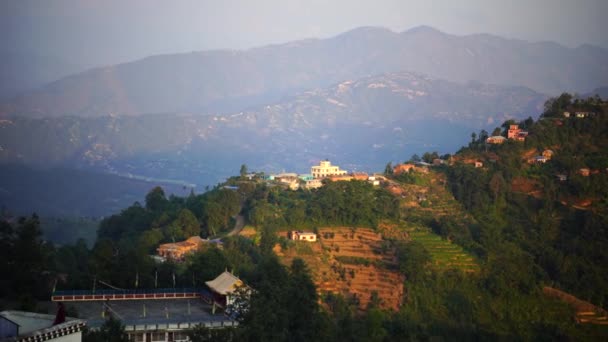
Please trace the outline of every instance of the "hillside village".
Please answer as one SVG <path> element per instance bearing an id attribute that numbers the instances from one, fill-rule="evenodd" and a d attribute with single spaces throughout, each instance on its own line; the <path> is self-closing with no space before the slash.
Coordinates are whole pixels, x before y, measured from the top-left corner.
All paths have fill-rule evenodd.
<path id="1" fill-rule="evenodd" d="M 57 274 L 50 273 L 40 284 L 53 284 L 51 300 L 64 303 L 92 327 L 101 327 L 107 316 L 123 318 L 131 338 L 185 339 L 196 323 L 208 328 L 220 328 L 229 334 L 268 324 L 263 318 L 278 312 L 294 321 L 302 317 L 301 307 L 312 308 L 308 316 L 331 315 L 331 335 L 340 332 L 343 322 L 351 321 L 372 332 L 372 319 L 380 319 L 385 329 L 404 329 L 412 322 L 434 321 L 437 327 L 427 326 L 421 336 L 426 336 L 457 316 L 463 327 L 475 321 L 490 336 L 510 336 L 513 325 L 533 337 L 533 322 L 542 320 L 560 334 L 592 339 L 606 335 L 608 294 L 604 288 L 607 238 L 605 230 L 608 207 L 608 156 L 606 103 L 591 99 L 594 107 L 583 115 L 564 115 L 562 106 L 549 102 L 539 121 L 506 122 L 489 136 L 485 131 L 473 135 L 470 144 L 451 156 L 428 152 L 397 164 L 388 163 L 382 174 L 351 173 L 323 159 L 306 174 L 249 172 L 244 164 L 240 173 L 206 193 L 184 197 L 166 196 L 160 187 L 149 191 L 144 205 L 137 203 L 101 222 L 96 243 L 90 251 L 84 246 L 60 246 L 56 251 Z M 36 225 L 35 217 L 18 223 L 17 231 Z M 143 319 L 154 324 L 155 330 L 138 324 Z M 572 113 L 579 112 L 568 99 L 567 108 Z M 178 330 L 169 326 L 179 320 Z M 101 318 L 98 305 L 104 301 Z"/>
<path id="2" fill-rule="evenodd" d="M 396 164 L 382 174 L 370 176 L 363 174 L 350 174 L 326 160 L 311 168 L 311 173 L 303 175 L 291 174 L 267 175 L 250 173 L 240 178 L 264 183 L 270 186 L 279 185 L 291 190 L 303 189 L 307 190 L 318 189 L 328 182 L 359 180 L 384 188 L 400 199 L 402 216 L 409 217 L 408 222 L 414 217 L 433 217 L 437 223 L 443 216 L 453 221 L 455 217 L 464 217 L 456 224 L 460 226 L 475 224 L 475 220 L 471 215 L 455 213 L 464 211 L 463 207 L 449 197 L 444 169 L 465 165 L 486 172 L 502 163 L 500 149 L 506 141 L 519 149 L 525 147 L 527 138 L 534 138 L 534 134 L 520 128 L 520 124 L 506 123 L 501 136 L 505 140 L 497 145 L 497 136 L 485 138 L 483 134 L 471 144 L 475 147 L 452 156 L 441 158 L 435 154 L 425 154 L 424 161 L 414 157 L 409 162 Z M 346 237 L 352 234 L 335 228 L 315 228 L 315 232 L 298 229 L 280 232 L 278 237 L 294 242 L 277 244 L 274 249 L 287 265 L 296 257 L 302 257 L 311 267 L 319 293 L 338 293 L 355 296 L 362 310 L 366 307 L 373 296 L 386 305 L 390 302 L 394 311 L 399 308 L 391 294 L 402 293 L 403 289 L 382 290 L 381 283 L 375 288 L 373 277 L 369 276 L 364 290 L 356 290 L 357 274 L 364 271 L 363 267 L 371 268 L 376 272 L 385 272 L 382 278 L 389 279 L 396 260 L 391 247 L 386 251 L 385 263 L 378 264 L 365 249 L 378 250 L 378 246 L 369 245 L 359 236 L 359 247 L 351 247 L 335 239 L 336 234 Z M 395 235 L 381 230 L 378 241 L 420 241 L 430 251 L 437 264 L 447 268 L 456 267 L 468 272 L 477 272 L 479 268 L 474 256 L 464 251 L 457 244 L 451 243 L 454 253 L 445 262 L 442 255 L 434 255 L 432 241 L 443 243 L 440 237 L 448 238 L 448 243 L 459 238 L 441 228 L 425 227 L 418 222 L 406 229 L 411 223 L 401 227 L 402 233 Z M 551 161 L 555 152 L 548 148 L 542 150 L 538 149 L 524 148 L 519 158 L 519 166 L 524 169 L 539 167 Z M 535 188 L 536 181 L 514 177 L 511 186 L 512 191 L 526 193 L 532 196 L 540 196 L 542 192 Z M 581 169 L 556 174 L 555 179 L 560 182 L 566 182 L 570 173 L 585 177 L 590 176 Z M 256 237 L 256 233 L 248 229 L 244 230 L 245 236 Z M 439 248 L 442 254 L 452 249 L 449 244 Z M 586 116 L 577 115 L 572 118 L 583 119 L 595 116 L 591 114 Z M 394 229 L 394 225 L 387 222 L 381 226 Z M 300 243 L 314 243 L 309 247 L 299 246 Z M 351 280 L 346 279 L 344 273 L 351 274 Z M 228 188 L 237 191 L 238 185 Z M 342 254 L 349 250 L 356 254 Z M 479 142 L 486 143 L 479 148 Z M 355 252 L 358 248 L 364 248 L 359 252 Z M 556 124 L 558 128 L 564 125 Z"/>
<path id="3" fill-rule="evenodd" d="M 338 166 L 332 165 L 330 161 L 326 159 L 311 167 L 310 173 L 306 174 L 289 173 L 271 174 L 266 175 L 264 172 L 256 173 L 248 173 L 241 177 L 250 180 L 261 180 L 270 185 L 280 185 L 285 186 L 291 190 L 306 189 L 316 189 L 322 187 L 324 180 L 335 181 L 341 181 L 360 180 L 367 181 L 375 186 L 379 186 L 381 178 L 383 179 L 381 175 L 368 175 L 367 173 L 355 172 L 349 174 L 347 170 L 343 170 Z M 228 186 L 229 189 L 235 189 L 237 188 Z"/>
<path id="4" fill-rule="evenodd" d="M 608 341 L 608 19 L 608 1 L 341 1 L 130 1 L 3 1 L 1 25 L 0 76 L 0 342 L 279 342 Z"/>

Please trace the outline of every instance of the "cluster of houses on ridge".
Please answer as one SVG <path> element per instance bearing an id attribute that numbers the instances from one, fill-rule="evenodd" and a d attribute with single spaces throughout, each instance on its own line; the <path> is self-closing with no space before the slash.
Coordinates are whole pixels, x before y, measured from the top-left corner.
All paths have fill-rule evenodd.
<path id="1" fill-rule="evenodd" d="M 507 131 L 507 137 L 500 135 L 491 136 L 486 139 L 486 144 L 502 144 L 508 140 L 512 140 L 524 142 L 529 133 L 523 130 L 516 124 L 512 124 Z"/>
<path id="2" fill-rule="evenodd" d="M 523 142 L 526 138 L 528 136 L 528 132 L 523 130 L 516 124 L 510 124 L 507 133 L 507 138 L 501 135 L 497 135 L 491 136 L 486 139 L 486 144 L 501 144 L 509 140 L 513 140 Z M 595 112 L 583 111 L 564 111 L 562 114 L 564 118 L 586 118 L 595 116 L 597 114 Z M 561 121 L 558 120 L 558 123 L 561 124 Z"/>
<path id="3" fill-rule="evenodd" d="M 332 165 L 329 160 L 325 160 L 316 165 L 312 166 L 309 174 L 286 173 L 265 175 L 263 179 L 269 182 L 274 182 L 285 185 L 292 190 L 297 190 L 301 188 L 306 189 L 315 189 L 323 186 L 323 180 L 327 179 L 333 181 L 345 181 L 356 180 L 367 181 L 373 185 L 378 186 L 383 178 L 378 175 L 371 175 L 361 172 L 354 172 L 350 174 L 345 170 L 340 169 L 340 166 Z M 260 176 L 253 173 L 245 176 L 250 180 Z"/>
<path id="4" fill-rule="evenodd" d="M 183 241 L 161 244 L 157 249 L 157 254 L 153 258 L 160 262 L 164 262 L 168 260 L 175 262 L 183 262 L 186 258 L 186 256 L 201 250 L 207 246 L 211 246 L 213 245 L 221 249 L 223 248 L 223 242 L 219 239 L 215 239 L 211 240 L 207 239 L 203 239 L 199 236 L 193 236 Z M 298 230 L 300 231 L 289 231 L 288 236 L 288 239 L 296 241 L 317 242 L 317 234 L 310 232 Z"/>
<path id="5" fill-rule="evenodd" d="M 506 138 L 503 135 L 491 136 L 486 139 L 487 144 L 497 145 L 502 144 L 508 140 L 513 140 L 522 142 L 525 141 L 529 133 L 523 130 L 516 124 L 509 125 Z M 554 152 L 549 149 L 545 149 L 542 153 L 526 160 L 528 164 L 543 164 L 549 161 L 553 156 Z M 596 112 L 582 111 L 564 111 L 562 114 L 564 118 L 576 118 L 581 119 L 595 116 Z M 590 175 L 599 173 L 599 170 L 592 170 L 588 168 L 580 168 L 576 173 L 584 177 L 588 177 Z M 556 175 L 557 179 L 562 182 L 567 180 L 567 174 L 561 173 Z M 480 161 L 474 161 L 470 163 L 474 164 L 476 168 L 483 167 L 483 163 Z M 561 124 L 561 121 L 557 121 Z"/>

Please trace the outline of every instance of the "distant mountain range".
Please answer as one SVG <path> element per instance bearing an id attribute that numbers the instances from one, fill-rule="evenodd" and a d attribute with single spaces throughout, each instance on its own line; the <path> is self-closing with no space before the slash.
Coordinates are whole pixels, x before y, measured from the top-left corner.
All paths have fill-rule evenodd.
<path id="1" fill-rule="evenodd" d="M 423 150 L 451 151 L 461 145 L 471 132 L 500 125 L 506 119 L 533 116 L 540 111 L 546 96 L 524 87 L 510 87 L 482 84 L 478 82 L 463 84 L 436 79 L 416 73 L 396 72 L 339 83 L 327 88 L 307 91 L 274 103 L 224 115 L 163 114 L 136 116 L 29 118 L 7 119 L 0 121 L 0 162 L 21 163 L 42 166 L 76 166 L 127 175 L 132 174 L 201 184 L 213 184 L 236 172 L 241 163 L 248 163 L 250 168 L 267 171 L 280 171 L 285 168 L 303 172 L 321 158 L 331 158 L 349 170 L 378 170 L 389 160 L 401 160 Z"/>
<path id="2" fill-rule="evenodd" d="M 71 74 L 85 70 L 84 66 L 77 65 L 54 57 L 44 56 L 32 53 L 23 53 L 0 51 L 0 92 L 0 101 L 7 101 L 14 97 L 23 93 L 32 91 L 49 83 L 58 80 Z"/>
<path id="3" fill-rule="evenodd" d="M 471 80 L 492 84 L 527 87 L 546 94 L 556 95 L 564 91 L 584 93 L 608 84 L 608 50 L 588 45 L 571 48 L 548 42 L 531 43 L 519 40 L 511 40 L 484 34 L 457 36 L 444 33 L 428 27 L 420 27 L 400 33 L 381 28 L 365 27 L 353 30 L 329 39 L 311 39 L 239 51 L 226 50 L 154 56 L 133 62 L 95 69 L 67 77 L 22 95 L 2 105 L 0 111 L 1 116 L 34 116 L 41 117 L 71 115 L 88 117 L 113 115 L 131 115 L 157 113 L 228 113 L 268 103 L 276 103 L 284 97 L 309 89 L 324 87 L 343 81 L 398 71 L 412 71 L 451 81 L 465 83 Z"/>
<path id="4" fill-rule="evenodd" d="M 39 86 L 42 78 L 30 84 L 33 89 L 9 100 L 0 101 L 0 171 L 12 164 L 34 166 L 37 173 L 23 171 L 22 185 L 29 179 L 40 179 L 36 186 L 41 189 L 57 189 L 54 185 L 59 173 L 87 179 L 102 179 L 86 175 L 91 171 L 123 176 L 123 194 L 111 192 L 97 214 L 111 212 L 119 201 L 140 198 L 155 184 L 175 184 L 178 189 L 196 184 L 198 191 L 238 172 L 240 165 L 246 163 L 250 170 L 307 172 L 311 164 L 326 158 L 350 171 L 379 171 L 389 161 L 403 161 L 413 154 L 427 151 L 452 152 L 468 141 L 471 132 L 493 128 L 510 118 L 537 117 L 548 96 L 571 90 L 581 94 L 603 92 L 608 82 L 608 50 L 586 45 L 569 49 L 554 43 L 533 43 L 487 35 L 454 36 L 424 26 L 397 34 L 387 29 L 366 27 L 353 30 L 329 39 L 312 39 L 239 51 L 226 50 L 155 56 L 133 62 L 89 70 Z M 30 204 L 33 210 L 42 205 L 32 191 L 20 194 L 18 188 L 2 186 L 7 203 L 15 202 L 23 210 Z M 79 198 L 85 206 L 73 213 L 90 213 L 98 200 L 81 191 L 69 199 Z M 65 215 L 61 208 L 50 206 L 48 215 Z M 18 177 L 19 172 L 11 169 L 11 177 Z M 109 182 L 119 184 L 113 177 Z"/>

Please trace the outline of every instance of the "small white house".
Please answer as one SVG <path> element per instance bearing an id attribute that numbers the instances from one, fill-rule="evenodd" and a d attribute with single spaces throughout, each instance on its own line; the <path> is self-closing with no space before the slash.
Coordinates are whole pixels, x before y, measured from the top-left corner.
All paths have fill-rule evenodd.
<path id="1" fill-rule="evenodd" d="M 296 231 L 291 231 L 289 235 L 291 240 L 314 242 L 318 241 L 317 240 L 317 236 L 316 234 L 312 232 Z"/>
<path id="2" fill-rule="evenodd" d="M 380 180 L 375 176 L 369 176 L 368 178 L 368 182 L 374 186 L 379 186 L 380 184 Z"/>
<path id="3" fill-rule="evenodd" d="M 305 187 L 307 189 L 314 189 L 319 188 L 323 186 L 322 180 L 320 179 L 312 179 L 310 180 L 306 180 Z"/>

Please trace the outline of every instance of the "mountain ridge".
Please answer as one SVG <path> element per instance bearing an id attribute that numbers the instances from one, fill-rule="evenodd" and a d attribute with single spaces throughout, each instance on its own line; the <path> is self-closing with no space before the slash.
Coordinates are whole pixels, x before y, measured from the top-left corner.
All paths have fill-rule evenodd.
<path id="1" fill-rule="evenodd" d="M 574 48 L 508 39 L 490 35 L 454 36 L 434 29 L 417 28 L 399 33 L 382 28 L 367 27 L 352 30 L 327 39 L 309 39 L 243 50 L 216 50 L 151 56 L 137 61 L 93 69 L 63 79 L 0 105 L 0 116 L 60 116 L 64 115 L 101 116 L 110 114 L 125 115 L 172 112 L 225 113 L 279 100 L 284 97 L 309 89 L 328 86 L 342 80 L 399 71 L 409 70 L 456 82 L 478 81 L 485 83 L 526 86 L 537 91 L 554 95 L 569 90 L 585 92 L 608 83 L 608 50 L 585 46 Z"/>
<path id="2" fill-rule="evenodd" d="M 108 115 L 101 117 L 18 118 L 0 121 L 0 161 L 42 165 L 65 165 L 123 174 L 132 174 L 154 178 L 180 180 L 203 185 L 214 184 L 244 163 L 255 169 L 278 171 L 282 169 L 306 170 L 315 159 L 329 158 L 350 169 L 360 170 L 367 164 L 379 169 L 388 160 L 394 160 L 405 153 L 431 147 L 446 153 L 449 146 L 458 146 L 465 142 L 460 139 L 471 131 L 495 126 L 510 118 L 522 119 L 540 112 L 546 96 L 524 87 L 508 87 L 471 82 L 462 84 L 411 72 L 396 72 L 339 82 L 329 87 L 312 89 L 274 102 L 224 114 L 202 115 L 184 112 L 137 116 Z M 217 160 L 212 164 L 207 163 L 209 159 Z"/>

